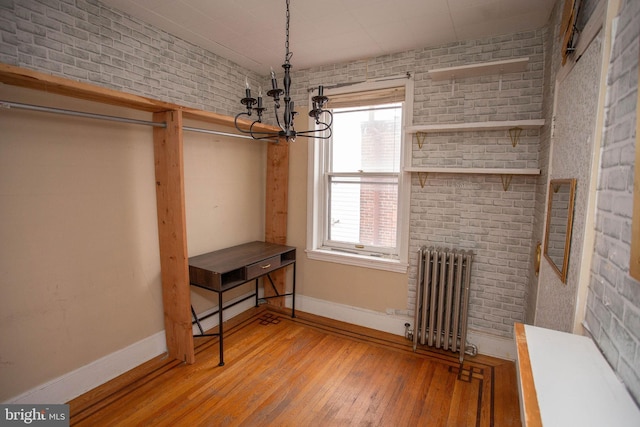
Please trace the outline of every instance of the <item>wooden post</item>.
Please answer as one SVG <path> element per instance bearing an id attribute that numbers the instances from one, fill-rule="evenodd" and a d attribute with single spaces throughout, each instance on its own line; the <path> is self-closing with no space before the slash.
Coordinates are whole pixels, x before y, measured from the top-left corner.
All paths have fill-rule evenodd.
<path id="1" fill-rule="evenodd" d="M 287 232 L 288 198 L 289 158 L 289 144 L 284 138 L 280 138 L 278 143 L 268 142 L 267 155 L 265 227 L 265 241 L 280 244 L 286 244 Z M 270 274 L 279 293 L 284 293 L 286 284 L 286 271 L 280 270 Z M 281 307 L 285 305 L 282 298 L 267 300 L 272 304 Z M 265 283 L 264 290 L 267 297 L 275 294 L 269 284 Z"/>
<path id="2" fill-rule="evenodd" d="M 153 132 L 159 241 L 165 329 L 168 356 L 191 364 L 195 362 L 190 306 L 190 297 L 186 227 L 182 125 L 182 112 L 178 110 L 153 113 L 154 122 L 166 122 L 166 128 L 154 128 Z"/>

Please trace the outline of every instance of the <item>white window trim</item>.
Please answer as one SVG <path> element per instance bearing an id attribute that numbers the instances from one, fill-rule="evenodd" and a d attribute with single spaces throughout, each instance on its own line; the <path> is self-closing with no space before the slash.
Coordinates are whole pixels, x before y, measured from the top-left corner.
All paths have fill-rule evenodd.
<path id="1" fill-rule="evenodd" d="M 321 245 L 323 238 L 324 230 L 317 226 L 321 219 L 319 212 L 322 207 L 325 195 L 315 189 L 325 188 L 322 184 L 323 178 L 320 173 L 322 169 L 322 145 L 326 140 L 316 139 L 310 141 L 308 153 L 307 209 L 307 245 L 306 252 L 309 259 L 331 262 L 362 267 L 402 273 L 406 273 L 408 268 L 409 223 L 411 180 L 411 174 L 405 171 L 405 166 L 411 163 L 411 135 L 406 130 L 413 122 L 413 98 L 414 84 L 412 78 L 399 77 L 382 79 L 378 81 L 369 81 L 337 89 L 325 89 L 325 95 L 329 97 L 334 93 L 356 92 L 394 87 L 405 84 L 405 101 L 403 113 L 403 133 L 402 131 L 400 170 L 398 181 L 400 191 L 398 195 L 398 243 L 399 257 L 392 259 L 381 256 L 367 255 L 343 251 L 323 249 Z M 315 125 L 314 120 L 309 119 L 309 129 L 313 129 Z M 309 104 L 314 93 L 309 93 Z"/>

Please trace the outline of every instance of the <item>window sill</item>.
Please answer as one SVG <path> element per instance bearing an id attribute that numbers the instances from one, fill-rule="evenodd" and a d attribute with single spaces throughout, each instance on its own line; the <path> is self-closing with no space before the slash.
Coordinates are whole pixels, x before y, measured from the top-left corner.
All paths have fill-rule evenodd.
<path id="1" fill-rule="evenodd" d="M 382 270 L 400 273 L 406 273 L 408 268 L 408 264 L 399 260 L 383 258 L 381 257 L 369 256 L 337 251 L 318 249 L 311 250 L 307 249 L 306 251 L 308 259 L 323 261 L 374 269 Z"/>

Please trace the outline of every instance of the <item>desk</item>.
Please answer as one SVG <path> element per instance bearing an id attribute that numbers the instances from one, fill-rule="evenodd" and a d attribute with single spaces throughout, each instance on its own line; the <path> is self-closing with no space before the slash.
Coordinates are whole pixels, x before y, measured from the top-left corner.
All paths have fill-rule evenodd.
<path id="1" fill-rule="evenodd" d="M 195 337 L 206 336 L 219 336 L 220 367 L 224 365 L 223 348 L 223 314 L 224 310 L 255 296 L 256 307 L 259 303 L 258 292 L 258 278 L 266 276 L 275 292 L 274 296 L 264 297 L 264 299 L 292 296 L 292 317 L 295 317 L 296 254 L 296 248 L 279 244 L 256 241 L 200 255 L 189 258 L 189 269 L 190 285 L 218 293 L 218 310 L 199 319 L 192 306 L 192 314 L 200 331 Z M 276 288 L 269 274 L 274 271 L 287 267 L 293 265 L 293 287 L 291 293 L 280 294 Z M 255 279 L 255 293 L 231 304 L 223 307 L 222 295 L 227 291 L 247 283 Z M 199 321 L 216 314 L 219 318 L 219 333 L 205 334 Z"/>

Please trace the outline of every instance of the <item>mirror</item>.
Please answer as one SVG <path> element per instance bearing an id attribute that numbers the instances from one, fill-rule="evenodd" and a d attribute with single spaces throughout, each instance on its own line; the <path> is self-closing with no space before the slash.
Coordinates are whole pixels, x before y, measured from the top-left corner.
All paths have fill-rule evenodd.
<path id="1" fill-rule="evenodd" d="M 547 211 L 547 217 L 545 237 L 544 255 L 558 274 L 562 282 L 566 284 L 570 242 L 573 216 L 576 179 L 557 179 L 550 181 Z"/>

